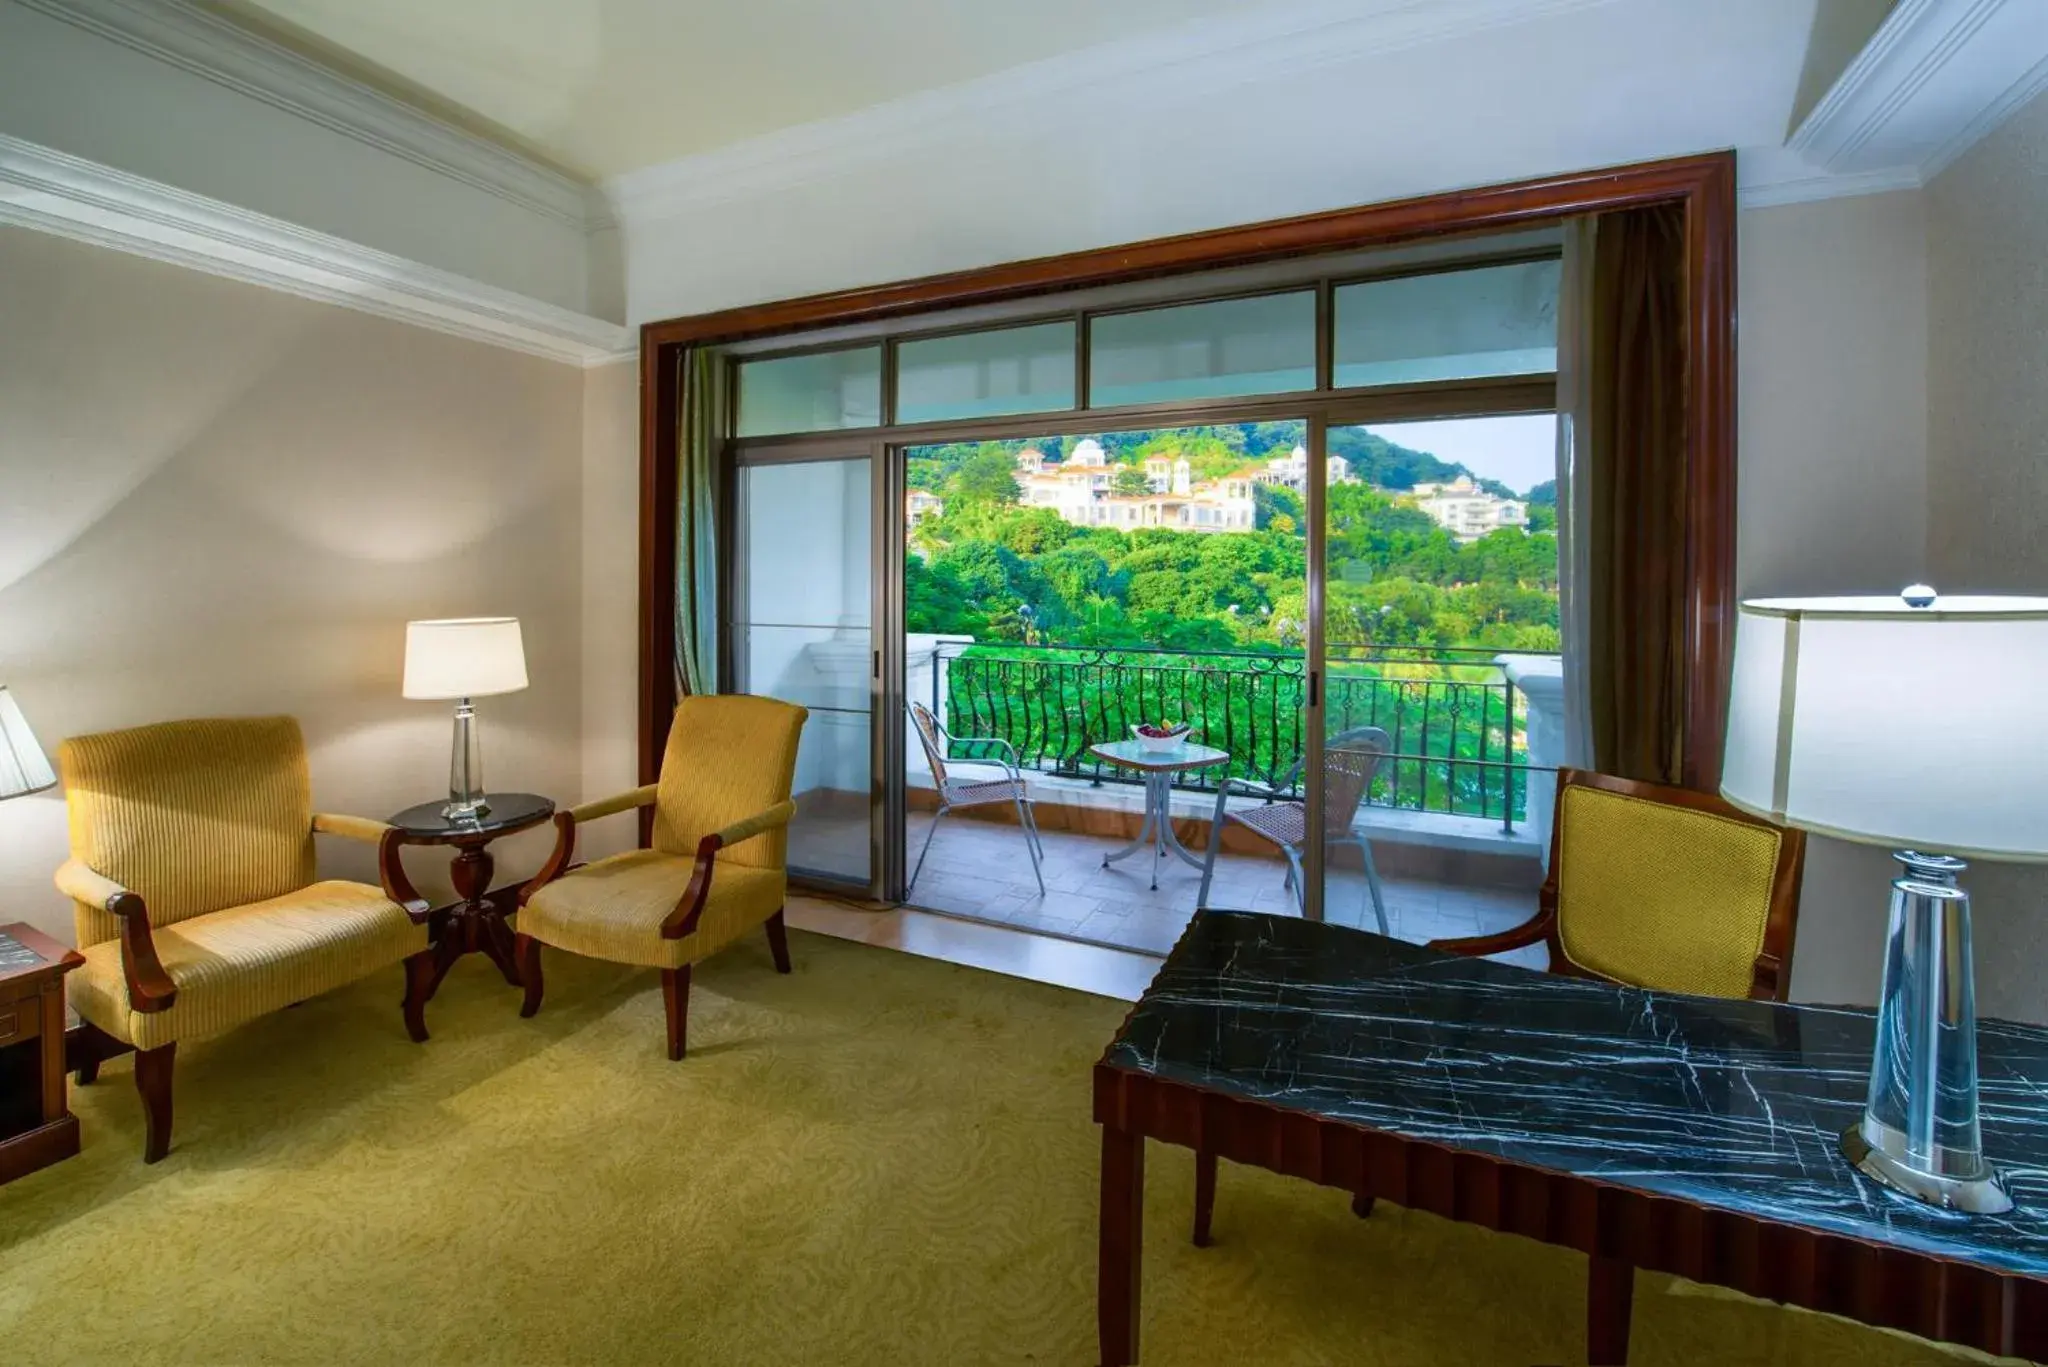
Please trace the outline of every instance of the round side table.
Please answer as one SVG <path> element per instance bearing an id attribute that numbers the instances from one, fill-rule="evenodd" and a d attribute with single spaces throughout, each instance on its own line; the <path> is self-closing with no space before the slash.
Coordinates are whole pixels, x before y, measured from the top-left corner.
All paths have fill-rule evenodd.
<path id="1" fill-rule="evenodd" d="M 495 963 L 510 986 L 522 983 L 513 957 L 513 938 L 502 907 L 488 898 L 495 863 L 487 848 L 493 840 L 537 826 L 551 817 L 556 807 L 551 799 L 528 793 L 487 793 L 485 809 L 474 817 L 450 817 L 444 813 L 445 799 L 416 805 L 389 818 L 389 824 L 399 831 L 402 845 L 452 845 L 459 851 L 449 870 L 459 901 L 429 913 L 430 934 L 435 955 L 433 973 L 426 995 L 431 998 L 455 960 L 465 953 L 483 952 Z"/>

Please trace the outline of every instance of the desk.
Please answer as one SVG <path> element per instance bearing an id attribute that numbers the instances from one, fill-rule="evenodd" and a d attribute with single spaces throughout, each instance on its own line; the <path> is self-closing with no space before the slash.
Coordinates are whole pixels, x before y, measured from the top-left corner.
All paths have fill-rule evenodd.
<path id="1" fill-rule="evenodd" d="M 1151 1137 L 1339 1188 L 1366 1207 L 1374 1197 L 1589 1253 L 1588 1339 L 1591 1362 L 1625 1362 L 1633 1268 L 1643 1267 L 1997 1353 L 2040 1359 L 2048 1348 L 2048 1030 L 1986 1019 L 1979 1029 L 1984 1149 L 2007 1176 L 2016 1209 L 2006 1215 L 1961 1217 L 1911 1202 L 1867 1181 L 1840 1156 L 1837 1135 L 1860 1114 L 1874 1029 L 1869 1011 L 1685 997 L 1544 974 L 1428 950 L 1327 923 L 1243 912 L 1199 912 L 1094 1071 L 1094 1116 L 1103 1129 L 1098 1327 L 1104 1364 L 1136 1362 L 1144 1141 Z"/>
<path id="2" fill-rule="evenodd" d="M 1144 819 L 1133 843 L 1103 856 L 1103 867 L 1153 845 L 1150 887 L 1158 888 L 1158 865 L 1170 851 L 1195 868 L 1205 868 L 1204 860 L 1186 849 L 1173 832 L 1171 821 L 1171 795 L 1175 773 L 1213 767 L 1228 762 L 1229 752 L 1183 740 L 1171 747 L 1155 748 L 1134 739 L 1117 742 L 1099 743 L 1090 747 L 1091 754 L 1108 763 L 1142 772 L 1145 784 Z"/>

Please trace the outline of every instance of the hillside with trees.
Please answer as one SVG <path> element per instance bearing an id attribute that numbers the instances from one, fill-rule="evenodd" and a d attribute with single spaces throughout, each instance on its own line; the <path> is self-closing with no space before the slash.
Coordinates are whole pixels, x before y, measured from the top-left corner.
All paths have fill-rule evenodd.
<path id="1" fill-rule="evenodd" d="M 1256 531 L 1239 533 L 1073 526 L 1051 509 L 1019 507 L 1015 457 L 1026 447 L 1063 459 L 1079 438 L 957 443 L 911 449 L 908 484 L 941 497 L 945 511 L 922 519 L 913 531 L 905 584 L 910 631 L 974 635 L 979 641 L 1214 651 L 1298 652 L 1305 628 L 1306 518 L 1299 494 L 1283 486 L 1256 485 Z M 1329 488 L 1330 638 L 1332 644 L 1539 650 L 1557 649 L 1557 547 L 1552 532 L 1506 529 L 1462 545 L 1417 508 L 1401 503 L 1398 491 L 1472 472 L 1353 427 L 1330 432 L 1331 454 L 1345 456 L 1361 481 Z M 1198 484 L 1289 453 L 1305 434 L 1297 421 L 1102 434 L 1098 439 L 1113 465 L 1113 489 L 1141 492 L 1147 457 L 1185 457 Z M 1554 529 L 1554 505 L 1536 502 L 1532 491 L 1531 523 Z"/>

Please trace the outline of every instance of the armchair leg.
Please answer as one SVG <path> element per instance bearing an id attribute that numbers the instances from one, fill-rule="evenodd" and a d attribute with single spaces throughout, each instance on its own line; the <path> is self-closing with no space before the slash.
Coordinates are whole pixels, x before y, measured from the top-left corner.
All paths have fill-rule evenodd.
<path id="1" fill-rule="evenodd" d="M 154 1049 L 137 1051 L 135 1076 L 145 1115 L 146 1131 L 144 1162 L 150 1164 L 158 1162 L 169 1152 L 172 1124 L 172 1074 L 176 1046 L 175 1042 Z"/>
<path id="2" fill-rule="evenodd" d="M 668 1058 L 672 1061 L 680 1061 L 685 1057 L 691 968 L 687 965 L 680 968 L 661 970 L 666 1022 Z"/>
<path id="3" fill-rule="evenodd" d="M 517 934 L 514 938 L 513 958 L 524 987 L 524 997 L 520 1013 L 523 1018 L 532 1018 L 540 1008 L 544 988 L 540 952 L 541 942 L 529 935 Z"/>
<path id="4" fill-rule="evenodd" d="M 1196 1189 L 1192 1241 L 1196 1247 L 1208 1247 L 1212 1244 L 1211 1227 L 1217 1178 L 1218 1160 L 1213 1150 L 1198 1148 L 1196 1152 Z"/>
<path id="5" fill-rule="evenodd" d="M 435 955 L 430 949 L 406 958 L 403 965 L 405 974 L 405 993 L 401 1004 L 407 1031 L 413 1042 L 424 1043 L 429 1037 L 424 1016 L 425 1004 L 433 992 L 435 976 Z"/>
<path id="6" fill-rule="evenodd" d="M 767 920 L 766 932 L 777 973 L 789 974 L 792 970 L 787 941 L 784 909 L 780 909 Z"/>

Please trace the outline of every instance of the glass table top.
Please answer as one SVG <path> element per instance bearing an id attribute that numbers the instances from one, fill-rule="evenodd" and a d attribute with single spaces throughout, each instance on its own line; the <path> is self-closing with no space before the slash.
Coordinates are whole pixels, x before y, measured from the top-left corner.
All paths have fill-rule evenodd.
<path id="1" fill-rule="evenodd" d="M 1121 741 L 1099 743 L 1090 747 L 1092 753 L 1113 763 L 1137 769 L 1178 770 L 1208 767 L 1229 760 L 1228 751 L 1186 741 L 1164 748 L 1153 748 L 1133 738 Z"/>
<path id="2" fill-rule="evenodd" d="M 389 818 L 387 823 L 410 835 L 426 838 L 495 833 L 526 825 L 552 815 L 555 805 L 551 799 L 530 793 L 494 793 L 485 794 L 487 809 L 475 817 L 453 818 L 443 812 L 448 800 L 444 798 L 410 807 Z"/>
<path id="3" fill-rule="evenodd" d="M 2000 1216 L 1954 1214 L 1913 1201 L 1867 1179 L 1841 1156 L 1837 1137 L 1861 1115 L 1874 1030 L 1869 1010 L 1699 998 L 1552 975 L 1426 949 L 1340 926 L 1260 913 L 1200 912 L 1105 1055 L 1106 1065 L 1303 1112 L 1720 1208 L 2035 1276 L 2048 1276 L 2048 1029 L 1994 1020 L 1979 1021 L 1981 1119 L 1985 1154 L 2005 1177 L 2016 1209 Z"/>

